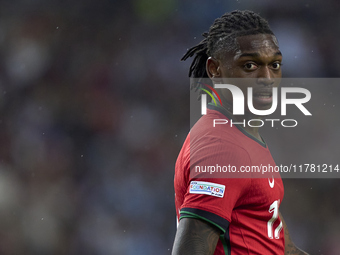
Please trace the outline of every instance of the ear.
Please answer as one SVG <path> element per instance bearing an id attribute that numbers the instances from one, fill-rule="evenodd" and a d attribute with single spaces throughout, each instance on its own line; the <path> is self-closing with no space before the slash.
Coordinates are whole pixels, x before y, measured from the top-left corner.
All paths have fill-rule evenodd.
<path id="1" fill-rule="evenodd" d="M 213 80 L 215 78 L 220 78 L 220 70 L 219 65 L 220 65 L 219 61 L 212 57 L 209 57 L 206 62 L 206 70 L 209 77 L 209 78 Z"/>

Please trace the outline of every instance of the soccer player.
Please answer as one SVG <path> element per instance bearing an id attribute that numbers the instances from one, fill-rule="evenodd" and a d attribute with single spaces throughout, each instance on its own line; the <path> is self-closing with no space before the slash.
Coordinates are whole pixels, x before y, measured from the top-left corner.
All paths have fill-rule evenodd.
<path id="1" fill-rule="evenodd" d="M 291 240 L 287 227 L 279 211 L 284 191 L 280 175 L 273 178 L 226 178 L 211 178 L 206 174 L 190 174 L 191 170 L 206 166 L 235 166 L 238 170 L 243 166 L 250 166 L 263 164 L 276 166 L 265 142 L 260 135 L 258 127 L 235 125 L 213 125 L 213 119 L 224 119 L 238 121 L 254 117 L 247 108 L 244 116 L 232 115 L 233 98 L 228 89 L 216 89 L 221 99 L 221 104 L 217 99 L 218 105 L 208 105 L 207 113 L 192 128 L 181 150 L 176 163 L 174 184 L 175 188 L 175 198 L 178 226 L 172 253 L 173 255 L 222 254 L 234 255 L 239 254 L 307 254 L 296 247 Z M 189 77 L 210 78 L 213 84 L 223 84 L 231 78 L 251 78 L 257 82 L 253 86 L 253 104 L 255 109 L 262 110 L 270 109 L 272 102 L 272 88 L 277 86 L 281 77 L 281 66 L 282 56 L 277 41 L 266 20 L 251 11 L 232 11 L 215 20 L 208 32 L 203 34 L 205 38 L 199 44 L 188 50 L 182 60 L 195 56 L 190 68 Z M 239 84 L 239 88 L 246 94 L 247 84 Z M 200 82 L 196 86 L 203 86 Z"/>

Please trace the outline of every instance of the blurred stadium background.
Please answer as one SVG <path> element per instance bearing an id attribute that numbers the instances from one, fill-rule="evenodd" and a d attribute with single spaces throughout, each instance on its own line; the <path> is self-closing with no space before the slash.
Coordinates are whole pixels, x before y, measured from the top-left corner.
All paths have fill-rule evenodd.
<path id="1" fill-rule="evenodd" d="M 254 10 L 268 19 L 279 40 L 284 57 L 283 75 L 290 77 L 338 77 L 340 72 L 339 1 L 304 0 L 300 1 L 244 0 L 221 1 L 137 0 L 118 1 L 114 0 L 48 0 L 1 0 L 0 5 L 0 186 L 0 254 L 48 255 L 53 254 L 139 255 L 170 254 L 175 233 L 175 215 L 173 181 L 175 159 L 189 130 L 189 82 L 186 75 L 191 61 L 183 62 L 178 61 L 187 49 L 201 40 L 201 33 L 208 29 L 213 20 L 227 11 L 238 9 Z M 340 255 L 340 179 L 286 179 L 285 184 L 285 197 L 281 209 L 294 240 L 299 246 L 313 254 Z M 325 154 L 339 155 L 339 135 L 323 138 L 325 134 L 316 132 L 318 138 L 311 149 L 322 151 L 332 141 L 333 147 Z M 289 150 L 284 137 L 267 135 L 275 159 L 282 160 L 282 149 Z"/>

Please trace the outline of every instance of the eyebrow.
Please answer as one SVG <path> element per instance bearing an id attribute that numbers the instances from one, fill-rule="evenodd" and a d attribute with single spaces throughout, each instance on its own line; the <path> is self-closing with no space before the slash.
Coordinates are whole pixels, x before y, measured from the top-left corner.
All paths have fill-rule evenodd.
<path id="1" fill-rule="evenodd" d="M 256 52 L 257 53 L 245 53 L 241 54 L 238 58 L 247 57 L 251 57 L 256 58 L 260 57 L 260 54 Z M 277 51 L 275 54 L 274 52 L 274 56 L 282 56 L 282 55 L 281 51 Z"/>

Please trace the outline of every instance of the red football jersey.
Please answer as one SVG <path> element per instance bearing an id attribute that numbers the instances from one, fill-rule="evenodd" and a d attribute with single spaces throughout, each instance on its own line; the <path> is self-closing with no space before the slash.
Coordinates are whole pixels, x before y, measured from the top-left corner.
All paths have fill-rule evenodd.
<path id="1" fill-rule="evenodd" d="M 266 144 L 256 139 L 239 126 L 219 125 L 212 126 L 214 119 L 230 119 L 227 112 L 222 108 L 209 105 L 207 115 L 201 117 L 191 130 L 181 150 L 176 163 L 174 184 L 175 188 L 175 200 L 177 217 L 178 221 L 185 217 L 196 218 L 207 221 L 219 228 L 222 232 L 215 251 L 214 255 L 226 254 L 230 255 L 259 254 L 284 254 L 284 236 L 282 223 L 279 217 L 279 206 L 282 201 L 284 190 L 282 181 L 279 173 L 270 173 L 271 179 L 267 176 L 260 178 L 261 174 L 250 173 L 236 176 L 224 171 L 223 176 L 205 171 L 210 167 L 220 168 L 230 166 L 239 173 L 242 168 L 254 166 L 276 166 L 274 161 Z"/>

